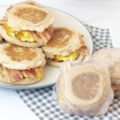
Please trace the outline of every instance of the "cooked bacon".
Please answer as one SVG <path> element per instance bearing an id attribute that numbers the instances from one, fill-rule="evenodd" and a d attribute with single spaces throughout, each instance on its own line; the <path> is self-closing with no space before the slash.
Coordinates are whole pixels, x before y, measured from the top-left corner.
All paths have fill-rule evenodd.
<path id="1" fill-rule="evenodd" d="M 14 80 L 20 81 L 22 79 L 20 75 L 18 74 L 17 74 L 14 76 Z"/>
<path id="2" fill-rule="evenodd" d="M 23 79 L 24 78 L 36 78 L 36 69 L 24 70 L 18 70 L 5 68 L 6 73 L 9 79 L 9 80 L 14 81 L 19 81 Z"/>
<path id="3" fill-rule="evenodd" d="M 39 33 L 39 35 L 41 38 L 46 44 L 47 40 L 48 42 L 47 35 L 46 31 L 45 31 L 41 33 Z"/>
<path id="4" fill-rule="evenodd" d="M 34 37 L 35 37 L 37 41 L 38 41 L 42 40 L 40 36 L 37 35 L 36 31 L 31 31 L 31 33 L 33 36 Z"/>
<path id="5" fill-rule="evenodd" d="M 5 16 L 4 15 L 1 21 L 0 19 L 0 24 L 6 24 L 7 22 L 7 17 Z"/>
<path id="6" fill-rule="evenodd" d="M 37 36 L 38 34 L 45 43 L 46 43 L 51 39 L 52 35 L 52 33 L 50 31 L 46 30 L 41 33 L 37 33 Z"/>
<path id="7" fill-rule="evenodd" d="M 51 39 L 52 35 L 53 36 L 51 32 L 47 30 L 46 30 L 42 33 L 45 38 L 46 38 L 47 42 Z"/>
<path id="8" fill-rule="evenodd" d="M 54 27 L 52 26 L 50 26 L 46 29 L 51 33 L 53 33 L 54 29 Z"/>
<path id="9" fill-rule="evenodd" d="M 19 70 L 15 70 L 6 68 L 5 67 L 6 73 L 8 77 L 11 81 L 17 81 L 22 80 L 23 77 L 20 71 Z"/>
<path id="10" fill-rule="evenodd" d="M 22 72 L 25 78 L 26 77 L 27 78 L 28 77 L 32 78 L 36 77 L 36 73 L 35 69 L 31 69 L 29 70 L 23 70 Z"/>
<path id="11" fill-rule="evenodd" d="M 80 54 L 84 55 L 88 55 L 89 54 L 89 50 L 88 50 L 87 46 L 83 45 L 85 46 L 79 47 L 81 48 L 77 50 Z"/>
<path id="12" fill-rule="evenodd" d="M 52 35 L 52 33 L 50 31 L 46 30 L 41 33 L 34 31 L 31 32 L 34 37 L 35 37 L 36 41 L 40 42 L 41 43 L 45 44 L 51 39 Z"/>

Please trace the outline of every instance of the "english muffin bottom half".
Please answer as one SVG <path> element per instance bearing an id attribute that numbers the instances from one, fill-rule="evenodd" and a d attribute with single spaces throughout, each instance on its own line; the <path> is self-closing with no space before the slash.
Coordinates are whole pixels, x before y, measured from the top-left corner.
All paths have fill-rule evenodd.
<path id="1" fill-rule="evenodd" d="M 27 48 L 18 46 L 8 43 L 4 44 L 1 44 L 0 47 L 0 80 L 1 80 L 8 83 L 15 84 L 32 84 L 41 80 L 43 68 L 46 62 L 45 57 L 45 56 L 42 52 L 41 48 Z"/>
<path id="2" fill-rule="evenodd" d="M 119 96 L 120 94 L 120 48 L 105 48 L 100 50 L 99 50 L 94 53 L 91 57 L 89 61 L 92 62 L 96 62 L 100 64 L 101 63 L 107 64 L 109 67 L 110 76 L 112 83 L 112 87 L 115 93 L 115 96 Z"/>
<path id="3" fill-rule="evenodd" d="M 57 27 L 55 28 L 54 28 L 53 32 L 53 36 L 46 45 L 42 47 L 47 59 L 47 63 L 50 65 L 58 67 L 62 63 L 68 61 L 72 61 L 77 60 L 82 61 L 87 54 L 88 56 L 89 52 L 87 46 L 86 46 L 84 41 L 81 39 L 85 36 L 82 35 L 77 31 L 73 29 L 65 27 Z"/>
<path id="4" fill-rule="evenodd" d="M 27 1 L 25 2 L 19 3 L 13 6 L 10 6 L 7 10 L 5 15 L 1 21 L 0 22 L 0 33 L 5 40 L 13 44 L 20 45 L 18 46 L 31 47 L 39 47 L 46 44 L 50 39 L 52 36 L 52 35 L 51 25 L 54 23 L 55 19 L 52 14 L 43 7 L 38 3 L 31 1 Z"/>
<path id="5" fill-rule="evenodd" d="M 108 67 L 106 65 L 102 64 L 101 65 L 99 64 L 87 62 L 81 63 L 77 61 L 73 62 L 67 62 L 62 64 L 61 69 L 61 73 L 59 77 L 56 85 L 57 97 L 57 101 L 60 105 L 62 109 L 66 112 L 70 114 L 84 115 L 93 116 L 97 116 L 106 113 L 110 104 L 112 103 L 113 97 L 114 96 L 113 91 L 111 87 L 111 81 L 109 75 Z"/>

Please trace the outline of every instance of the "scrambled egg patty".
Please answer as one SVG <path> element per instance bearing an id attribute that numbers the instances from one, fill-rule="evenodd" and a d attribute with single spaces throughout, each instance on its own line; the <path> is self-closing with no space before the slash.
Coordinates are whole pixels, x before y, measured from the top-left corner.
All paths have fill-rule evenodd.
<path id="1" fill-rule="evenodd" d="M 77 59 L 79 54 L 78 52 L 73 52 L 68 55 L 66 56 L 59 55 L 56 55 L 54 58 L 55 61 L 60 62 L 65 61 L 63 62 L 68 61 L 73 61 Z"/>
<path id="2" fill-rule="evenodd" d="M 32 35 L 30 31 L 24 30 L 17 32 L 19 31 L 14 31 L 10 28 L 12 27 L 10 27 L 6 24 L 3 24 L 3 27 L 8 35 L 11 37 L 17 38 L 18 39 L 24 42 L 35 42 L 36 41 L 34 37 Z"/>

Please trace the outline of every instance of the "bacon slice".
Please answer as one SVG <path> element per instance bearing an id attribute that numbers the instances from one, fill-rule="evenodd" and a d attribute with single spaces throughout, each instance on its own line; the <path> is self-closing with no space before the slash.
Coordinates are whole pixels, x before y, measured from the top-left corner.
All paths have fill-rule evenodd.
<path id="1" fill-rule="evenodd" d="M 83 45 L 85 46 L 79 47 L 81 48 L 76 51 L 78 52 L 82 55 L 88 55 L 89 54 L 89 50 L 88 50 L 87 46 Z"/>
<path id="2" fill-rule="evenodd" d="M 26 79 L 28 77 L 31 78 L 35 78 L 36 77 L 36 73 L 35 69 L 29 69 L 31 70 L 26 70 L 22 71 L 22 73 Z"/>
<path id="3" fill-rule="evenodd" d="M 7 22 L 7 17 L 5 16 L 4 15 L 1 21 L 0 19 L 0 24 L 3 25 L 1 24 L 6 24 Z"/>
<path id="4" fill-rule="evenodd" d="M 14 81 L 19 81 L 23 79 L 24 78 L 36 78 L 37 75 L 36 72 L 37 67 L 36 69 L 24 70 L 17 70 L 5 68 L 6 75 L 7 75 L 9 80 Z"/>
<path id="5" fill-rule="evenodd" d="M 52 32 L 51 32 L 47 30 L 46 30 L 41 33 L 34 31 L 31 32 L 34 37 L 35 37 L 36 41 L 41 43 L 46 44 L 52 37 Z"/>
<path id="6" fill-rule="evenodd" d="M 46 30 L 42 33 L 40 34 L 43 35 L 45 38 L 47 43 L 51 38 L 52 36 L 52 33 L 50 31 Z"/>
<path id="7" fill-rule="evenodd" d="M 39 42 L 40 42 L 44 44 L 44 42 L 41 38 L 36 32 L 37 31 L 31 31 L 31 33 L 38 43 Z"/>
<path id="8" fill-rule="evenodd" d="M 13 81 L 17 81 L 22 80 L 23 77 L 20 71 L 18 70 L 16 70 L 5 68 L 6 73 L 9 79 L 9 80 Z"/>

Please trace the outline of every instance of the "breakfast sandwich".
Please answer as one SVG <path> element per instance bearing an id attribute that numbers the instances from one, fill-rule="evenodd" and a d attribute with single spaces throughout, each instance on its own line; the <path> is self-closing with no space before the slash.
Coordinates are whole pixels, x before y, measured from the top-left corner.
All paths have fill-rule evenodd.
<path id="1" fill-rule="evenodd" d="M 45 57 L 46 56 L 42 53 L 42 49 L 40 48 L 27 48 L 14 45 L 9 43 L 5 43 L 0 45 L 0 80 L 8 83 L 15 84 L 32 84 L 41 80 L 43 68 L 46 62 Z"/>
<path id="2" fill-rule="evenodd" d="M 57 101 L 61 107 L 66 113 L 80 115 L 97 116 L 106 113 L 110 104 L 112 103 L 114 95 L 111 86 L 111 82 L 108 69 L 108 66 L 103 64 L 99 64 L 87 62 L 82 63 L 77 61 L 78 62 L 67 62 L 61 65 L 61 73 L 58 79 L 56 86 Z"/>
<path id="3" fill-rule="evenodd" d="M 115 93 L 115 97 L 116 96 L 120 95 L 120 48 L 105 48 L 100 50 L 99 50 L 94 53 L 91 57 L 89 61 L 94 62 L 96 62 L 100 64 L 101 63 L 107 64 L 109 66 L 109 70 L 112 83 L 112 87 Z"/>
<path id="4" fill-rule="evenodd" d="M 47 44 L 47 42 L 51 39 L 52 35 L 52 25 L 55 19 L 54 18 L 51 13 L 44 8 L 38 3 L 31 1 L 25 1 L 27 2 L 22 2 L 8 8 L 5 15 L 1 21 L 0 22 L 0 33 L 5 40 L 13 44 L 20 45 L 18 46 L 31 47 L 39 47 Z"/>
<path id="5" fill-rule="evenodd" d="M 54 66 L 58 66 L 62 63 L 68 61 L 72 61 L 77 60 L 82 61 L 87 54 L 88 56 L 88 50 L 87 46 L 86 46 L 84 41 L 82 40 L 83 36 L 84 35 L 82 35 L 77 31 L 70 28 L 62 27 L 56 27 L 58 28 L 54 28 L 53 33 L 53 37 L 48 41 L 47 45 L 46 45 L 42 47 L 47 59 L 47 63 Z"/>

